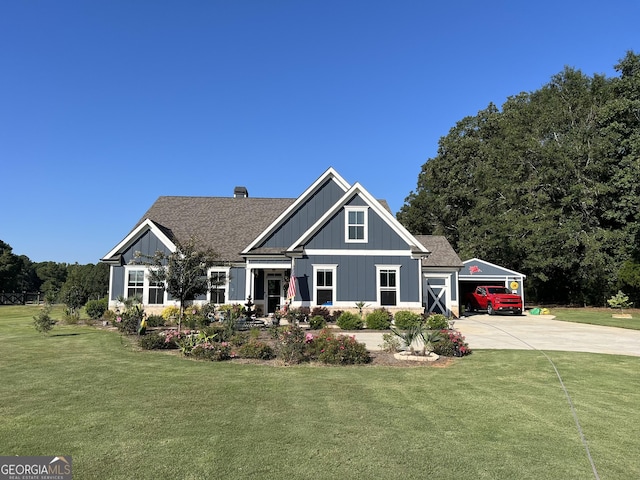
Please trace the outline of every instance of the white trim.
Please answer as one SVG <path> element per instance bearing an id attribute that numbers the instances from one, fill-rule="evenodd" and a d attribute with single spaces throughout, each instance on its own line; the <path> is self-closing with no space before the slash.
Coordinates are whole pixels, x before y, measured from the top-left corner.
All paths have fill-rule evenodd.
<path id="1" fill-rule="evenodd" d="M 449 275 L 423 273 L 424 281 L 424 286 L 428 291 L 430 287 L 428 281 L 430 278 L 444 280 L 444 285 L 433 285 L 436 287 L 442 287 L 444 290 L 440 293 L 436 299 L 436 302 L 442 304 L 439 302 L 440 298 L 444 296 L 444 309 L 447 316 L 451 315 L 452 309 L 451 284 L 451 276 Z M 424 302 L 425 310 L 425 314 L 433 311 L 427 303 L 428 297 L 428 292 L 427 293 L 427 297 Z"/>
<path id="2" fill-rule="evenodd" d="M 290 252 L 306 242 L 316 233 L 352 198 L 357 195 L 361 196 L 372 210 L 382 218 L 408 245 L 416 248 L 426 255 L 431 252 L 425 247 L 414 237 L 397 221 L 393 215 L 389 212 L 358 183 L 356 183 L 304 233 L 286 250 Z"/>
<path id="3" fill-rule="evenodd" d="M 167 295 L 166 287 L 163 292 L 162 303 L 149 304 L 149 292 L 151 287 L 149 279 L 149 267 L 144 265 L 124 265 L 124 277 L 122 297 L 128 298 L 128 290 L 129 286 L 128 281 L 128 276 L 130 271 L 134 271 L 143 270 L 143 283 L 142 287 L 143 291 L 142 296 L 142 304 L 145 306 L 152 306 L 167 305 Z"/>
<path id="4" fill-rule="evenodd" d="M 347 250 L 343 249 L 309 249 L 305 250 L 306 256 L 315 255 L 329 255 L 352 256 L 392 256 L 411 257 L 411 250 L 381 250 L 351 249 Z"/>
<path id="5" fill-rule="evenodd" d="M 401 265 L 375 264 L 376 272 L 376 304 L 386 307 L 397 307 L 400 303 L 401 286 L 400 283 L 400 271 Z M 396 283 L 395 287 L 396 299 L 396 305 L 381 305 L 381 296 L 380 273 L 382 270 L 386 270 L 395 271 Z M 391 288 L 385 288 L 385 291 L 391 291 Z"/>
<path id="6" fill-rule="evenodd" d="M 153 221 L 147 218 L 137 227 L 133 230 L 115 247 L 106 255 L 104 256 L 102 260 L 107 260 L 115 255 L 128 249 L 141 234 L 149 230 L 169 249 L 171 253 L 176 251 L 177 247 L 162 231 Z"/>
<path id="7" fill-rule="evenodd" d="M 344 211 L 344 239 L 345 243 L 368 243 L 368 220 L 369 206 L 348 206 L 346 205 L 343 207 Z M 363 230 L 363 239 L 353 239 L 349 238 L 349 228 L 352 226 L 364 229 Z M 351 224 L 349 221 L 349 214 L 352 212 L 363 212 L 363 224 Z"/>
<path id="8" fill-rule="evenodd" d="M 269 226 L 247 247 L 240 254 L 247 254 L 254 248 L 278 227 L 284 223 L 289 217 L 291 213 L 295 212 L 298 207 L 309 197 L 329 178 L 330 178 L 337 184 L 339 188 L 346 192 L 350 186 L 331 166 L 309 187 Z"/>
<path id="9" fill-rule="evenodd" d="M 462 269 L 467 269 L 469 265 L 466 263 L 479 262 L 483 263 L 487 265 L 506 272 L 515 276 L 519 276 L 525 278 L 526 278 L 526 275 L 506 268 L 492 263 L 478 258 L 473 258 L 462 262 L 463 264 Z M 464 274 L 460 277 L 470 277 L 477 278 L 477 276 L 475 275 L 468 274 Z M 495 277 L 495 275 L 491 277 Z"/>
<path id="10" fill-rule="evenodd" d="M 224 290 L 225 303 L 228 303 L 229 297 L 230 273 L 230 267 L 214 267 L 216 266 L 210 268 L 207 272 L 207 277 L 210 282 L 212 272 L 224 272 L 225 276 L 225 282 L 222 287 L 216 288 L 218 290 Z M 213 289 L 213 285 L 210 284 L 206 296 L 207 298 L 207 302 L 211 303 L 211 290 Z"/>
<path id="11" fill-rule="evenodd" d="M 318 306 L 317 301 L 317 284 L 316 286 L 317 278 L 317 271 L 321 270 L 325 270 L 332 271 L 332 277 L 333 283 L 331 287 L 332 293 L 332 306 L 336 305 L 337 291 L 337 270 L 338 264 L 312 264 L 313 277 L 312 286 L 311 304 L 314 306 Z"/>

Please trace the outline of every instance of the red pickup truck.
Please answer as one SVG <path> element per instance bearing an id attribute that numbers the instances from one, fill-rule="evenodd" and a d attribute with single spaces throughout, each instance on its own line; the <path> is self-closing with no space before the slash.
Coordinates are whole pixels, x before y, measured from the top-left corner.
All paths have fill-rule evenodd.
<path id="1" fill-rule="evenodd" d="M 489 315 L 493 315 L 497 312 L 511 312 L 517 315 L 521 314 L 523 310 L 522 300 L 519 295 L 511 293 L 506 287 L 496 286 L 477 286 L 475 291 L 467 294 L 466 299 L 466 311 L 471 312 L 478 310 L 486 310 Z"/>

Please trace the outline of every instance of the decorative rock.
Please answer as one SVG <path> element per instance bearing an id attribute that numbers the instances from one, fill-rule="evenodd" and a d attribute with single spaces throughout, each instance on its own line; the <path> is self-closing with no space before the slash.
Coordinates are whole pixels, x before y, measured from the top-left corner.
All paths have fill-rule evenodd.
<path id="1" fill-rule="evenodd" d="M 408 351 L 399 352 L 394 354 L 394 358 L 401 360 L 413 361 L 426 362 L 431 362 L 436 361 L 439 357 L 438 355 L 432 352 L 426 355 L 415 355 Z"/>

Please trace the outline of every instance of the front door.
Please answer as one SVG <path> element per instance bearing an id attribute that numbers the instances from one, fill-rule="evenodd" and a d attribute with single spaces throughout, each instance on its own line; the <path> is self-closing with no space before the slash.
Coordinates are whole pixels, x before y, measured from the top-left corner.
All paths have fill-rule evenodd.
<path id="1" fill-rule="evenodd" d="M 267 279 L 267 313 L 273 313 L 280 308 L 282 300 L 282 276 L 268 276 Z"/>

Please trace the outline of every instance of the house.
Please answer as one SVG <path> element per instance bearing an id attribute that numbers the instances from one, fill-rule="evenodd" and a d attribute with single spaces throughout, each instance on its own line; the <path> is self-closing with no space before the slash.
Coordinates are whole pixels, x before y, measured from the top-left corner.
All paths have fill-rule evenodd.
<path id="1" fill-rule="evenodd" d="M 125 238 L 100 260 L 110 265 L 109 307 L 115 307 L 118 296 L 141 295 L 147 311 L 156 311 L 174 303 L 160 285 L 150 283 L 145 267 L 134 262 L 136 252 L 151 256 L 158 250 L 168 253 L 176 250 L 176 243 L 195 239 L 200 245 L 210 247 L 219 254 L 220 263 L 208 272 L 215 285 L 207 295 L 195 302 L 244 303 L 250 295 L 258 310 L 265 314 L 273 313 L 286 302 L 288 280 L 293 271 L 296 290 L 291 307 L 318 306 L 341 310 L 354 309 L 356 302 L 363 301 L 371 308 L 383 306 L 391 311 L 408 310 L 458 315 L 458 273 L 463 265 L 445 238 L 437 236 L 413 236 L 395 219 L 385 201 L 376 200 L 360 183 L 350 185 L 333 168 L 329 168 L 297 198 L 252 198 L 245 187 L 236 187 L 233 197 L 160 197 Z"/>

